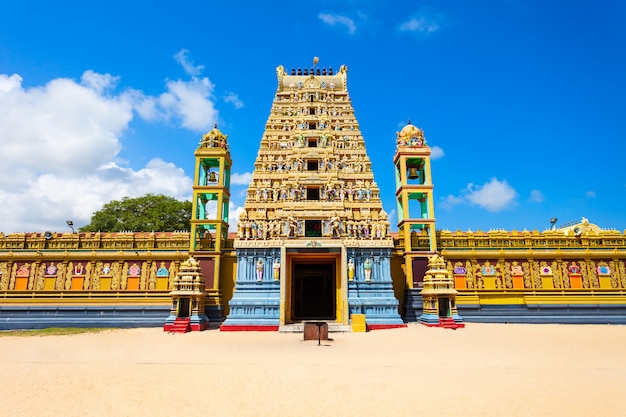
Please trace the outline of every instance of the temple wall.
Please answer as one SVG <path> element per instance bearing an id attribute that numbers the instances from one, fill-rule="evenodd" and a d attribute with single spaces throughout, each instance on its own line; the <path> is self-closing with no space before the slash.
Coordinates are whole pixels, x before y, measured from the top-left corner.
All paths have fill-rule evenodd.
<path id="1" fill-rule="evenodd" d="M 625 322 L 626 304 L 626 239 L 623 233 L 610 230 L 589 234 L 568 234 L 558 230 L 543 232 L 510 232 L 496 231 L 484 233 L 441 232 L 438 239 L 440 252 L 447 261 L 447 268 L 454 278 L 460 314 L 469 321 L 518 322 L 553 322 L 620 323 Z"/>
<path id="2" fill-rule="evenodd" d="M 167 315 L 170 302 L 169 292 L 180 263 L 188 257 L 189 233 L 53 234 L 22 234 L 0 235 L 0 314 L 3 329 L 16 316 L 28 316 L 31 326 L 49 324 L 65 313 L 67 325 L 97 324 L 97 319 L 109 326 L 160 326 Z M 594 236 L 568 236 L 555 232 L 444 232 L 438 234 L 439 252 L 445 259 L 455 281 L 459 311 L 466 321 L 523 322 L 542 322 L 551 319 L 561 322 L 616 322 L 618 316 L 626 321 L 626 237 L 617 231 L 604 231 Z M 211 317 L 224 317 L 228 312 L 228 302 L 232 299 L 238 267 L 235 252 L 231 250 L 222 253 L 218 287 L 208 291 L 207 308 L 217 309 Z M 407 288 L 402 248 L 397 245 L 391 254 L 390 265 L 393 290 L 404 315 L 408 299 L 419 305 L 419 277 L 412 277 L 415 289 Z"/>
<path id="3" fill-rule="evenodd" d="M 616 231 L 603 231 L 595 235 L 580 236 L 568 235 L 558 231 L 538 232 L 505 232 L 498 231 L 486 233 L 440 232 L 438 244 L 441 253 L 448 262 L 448 268 L 455 278 L 455 285 L 458 290 L 505 290 L 622 290 L 626 288 L 626 275 L 624 271 L 624 262 L 626 258 L 626 236 Z"/>
<path id="4" fill-rule="evenodd" d="M 228 303 L 232 299 L 237 275 L 237 260 L 236 253 L 233 251 L 222 255 L 220 278 L 221 302 L 224 309 L 224 318 L 228 315 L 230 311 Z"/>
<path id="5" fill-rule="evenodd" d="M 142 327 L 147 326 L 161 326 L 168 312 L 170 303 L 169 291 L 180 264 L 188 257 L 189 233 L 175 233 L 19 233 L 6 235 L 0 234 L 0 308 L 1 328 L 32 328 L 56 326 Z"/>
<path id="6" fill-rule="evenodd" d="M 403 252 L 400 250 L 393 250 L 391 254 L 390 265 L 393 289 L 396 299 L 400 301 L 399 308 L 399 312 L 401 316 L 404 316 L 404 303 L 406 288 L 406 284 Z"/>

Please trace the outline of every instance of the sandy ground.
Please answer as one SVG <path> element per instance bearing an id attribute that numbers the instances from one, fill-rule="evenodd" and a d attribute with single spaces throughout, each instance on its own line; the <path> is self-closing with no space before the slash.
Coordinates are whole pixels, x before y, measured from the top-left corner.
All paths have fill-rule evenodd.
<path id="1" fill-rule="evenodd" d="M 466 328 L 454 331 L 411 324 L 407 328 L 359 333 L 330 334 L 332 339 L 318 346 L 316 341 L 303 341 L 301 334 L 208 331 L 183 334 L 168 334 L 159 329 L 112 330 L 101 333 L 66 336 L 25 337 L 0 337 L 0 416 L 426 416 L 433 417 L 456 416 L 587 416 L 626 417 L 626 399 L 622 396 L 626 386 L 626 326 L 591 325 L 516 325 L 468 324 Z"/>

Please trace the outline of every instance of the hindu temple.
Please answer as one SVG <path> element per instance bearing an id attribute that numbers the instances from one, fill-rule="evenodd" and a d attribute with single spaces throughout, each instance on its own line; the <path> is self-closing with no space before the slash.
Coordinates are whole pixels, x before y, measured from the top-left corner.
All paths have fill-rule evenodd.
<path id="1" fill-rule="evenodd" d="M 389 132 L 387 145 L 396 152 L 388 167 L 377 167 L 376 177 L 368 154 L 366 132 L 362 132 L 347 88 L 348 71 L 345 65 L 335 71 L 331 68 L 277 69 L 277 88 L 259 145 L 242 213 L 232 220 L 229 211 L 231 170 L 234 164 L 228 147 L 238 139 L 229 137 L 216 126 L 201 137 L 189 156 L 195 158 L 191 230 L 178 232 L 72 233 L 0 233 L 0 329 L 82 326 L 134 327 L 159 326 L 171 332 L 218 328 L 224 331 L 289 331 L 307 321 L 326 322 L 334 331 L 351 331 L 352 317 L 364 318 L 368 330 L 402 327 L 409 323 L 458 328 L 469 322 L 626 323 L 626 237 L 624 231 L 603 229 L 584 218 L 576 224 L 544 230 L 449 231 L 436 228 L 431 152 L 425 132 L 409 121 L 399 132 Z M 382 204 L 376 178 L 394 176 L 398 222 L 392 226 Z"/>

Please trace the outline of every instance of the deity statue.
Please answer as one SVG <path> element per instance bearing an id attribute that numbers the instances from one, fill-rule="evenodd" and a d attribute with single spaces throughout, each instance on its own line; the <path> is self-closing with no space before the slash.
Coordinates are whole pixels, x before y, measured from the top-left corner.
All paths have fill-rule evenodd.
<path id="1" fill-rule="evenodd" d="M 45 270 L 46 275 L 56 275 L 57 271 L 57 267 L 53 264 L 55 263 L 53 261 Z"/>
<path id="2" fill-rule="evenodd" d="M 302 134 L 298 134 L 296 137 L 297 146 L 300 148 L 304 147 L 304 135 Z"/>
<path id="3" fill-rule="evenodd" d="M 329 223 L 331 231 L 331 237 L 335 238 L 339 238 L 341 233 L 340 228 L 340 220 L 339 216 L 335 213 L 334 214 L 330 219 Z"/>
<path id="4" fill-rule="evenodd" d="M 280 266 L 281 268 L 280 262 L 278 258 L 276 258 L 273 264 L 273 272 L 274 280 L 277 281 L 279 280 L 280 276 Z"/>
<path id="5" fill-rule="evenodd" d="M 132 277 L 136 277 L 141 275 L 141 269 L 138 264 L 135 263 L 131 265 L 131 266 L 128 270 L 128 275 Z M 82 264 L 81 267 L 82 269 Z"/>
<path id="6" fill-rule="evenodd" d="M 354 237 L 354 223 L 352 220 L 348 220 L 346 230 L 347 228 L 347 233 L 348 237 Z"/>
<path id="7" fill-rule="evenodd" d="M 367 258 L 364 263 L 365 281 L 367 282 L 371 281 L 371 269 L 372 267 L 371 262 L 369 258 Z"/>
<path id="8" fill-rule="evenodd" d="M 257 223 L 257 239 L 265 239 L 264 222 L 260 221 L 258 222 Z"/>
<path id="9" fill-rule="evenodd" d="M 243 239 L 244 237 L 245 222 L 241 219 L 239 220 L 237 227 L 238 227 L 237 236 L 239 239 Z"/>
<path id="10" fill-rule="evenodd" d="M 169 271 L 165 265 L 165 262 L 161 262 L 159 267 L 157 271 L 156 272 L 156 276 L 159 277 L 167 276 L 169 275 Z"/>
<path id="11" fill-rule="evenodd" d="M 347 269 L 348 273 L 348 277 L 351 282 L 354 278 L 354 271 L 355 267 L 353 258 L 350 258 L 348 262 Z"/>
<path id="12" fill-rule="evenodd" d="M 264 266 L 264 264 L 261 258 L 259 258 L 256 264 L 256 270 L 257 278 L 257 282 L 262 282 L 263 278 Z"/>
<path id="13" fill-rule="evenodd" d="M 290 237 L 294 237 L 297 235 L 299 226 L 298 222 L 299 221 L 292 216 L 288 216 L 288 223 L 289 229 L 288 236 Z"/>

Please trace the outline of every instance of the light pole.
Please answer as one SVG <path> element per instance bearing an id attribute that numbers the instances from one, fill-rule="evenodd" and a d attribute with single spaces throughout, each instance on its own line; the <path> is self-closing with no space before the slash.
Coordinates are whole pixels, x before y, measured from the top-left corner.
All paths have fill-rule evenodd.
<path id="1" fill-rule="evenodd" d="M 551 230 L 555 230 L 556 228 L 556 222 L 559 220 L 555 217 L 554 217 L 550 219 L 551 226 Z"/>

